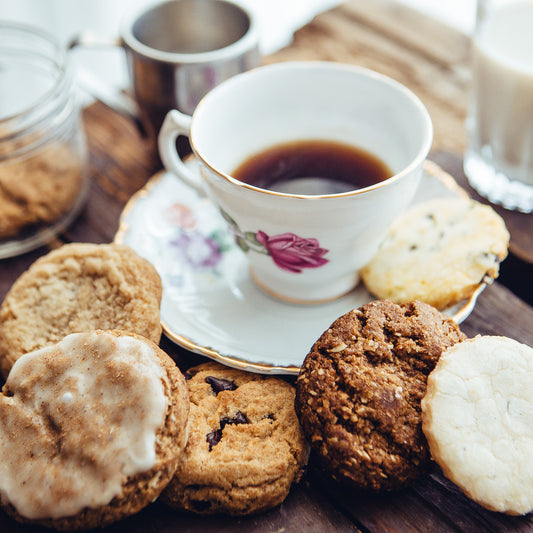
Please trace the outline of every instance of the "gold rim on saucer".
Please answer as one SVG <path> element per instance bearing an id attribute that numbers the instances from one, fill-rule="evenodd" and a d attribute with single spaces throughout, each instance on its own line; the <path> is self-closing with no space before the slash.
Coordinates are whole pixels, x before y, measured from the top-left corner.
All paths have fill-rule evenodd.
<path id="1" fill-rule="evenodd" d="M 173 327 L 162 319 L 161 322 L 163 331 L 168 338 L 178 345 L 194 353 L 205 356 L 228 366 L 247 371 L 262 373 L 297 375 L 300 369 L 299 365 L 280 365 L 247 361 L 243 358 L 221 353 L 214 348 L 201 345 L 176 331 Z M 135 193 L 129 200 L 124 208 L 119 220 L 119 226 L 114 239 L 115 243 L 125 243 L 126 237 L 130 229 L 127 219 L 132 210 L 140 200 L 149 196 L 156 185 L 160 182 L 166 171 L 162 170 L 149 179 L 145 186 Z M 443 170 L 435 163 L 429 160 L 424 163 L 424 172 L 430 176 L 439 180 L 444 187 L 452 192 L 456 196 L 469 197 L 467 192 L 457 184 L 454 178 Z M 478 286 L 470 298 L 456 305 L 448 310 L 449 316 L 458 323 L 464 321 L 472 311 L 480 294 L 492 280 L 484 280 Z M 194 162 L 194 157 L 190 156 L 187 162 Z M 321 332 L 316 332 L 318 337 Z"/>

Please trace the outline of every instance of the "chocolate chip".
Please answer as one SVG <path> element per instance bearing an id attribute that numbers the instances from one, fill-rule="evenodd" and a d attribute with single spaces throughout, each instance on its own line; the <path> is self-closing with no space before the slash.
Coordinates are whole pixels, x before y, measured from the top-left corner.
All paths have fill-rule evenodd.
<path id="1" fill-rule="evenodd" d="M 499 259 L 498 255 L 490 252 L 481 252 L 481 257 L 487 259 L 488 259 L 496 263 L 500 260 Z"/>
<path id="2" fill-rule="evenodd" d="M 209 452 L 215 446 L 219 443 L 222 437 L 222 431 L 226 425 L 248 424 L 249 422 L 245 414 L 239 411 L 232 417 L 225 417 L 221 418 L 220 423 L 220 429 L 215 430 L 207 434 L 206 439 L 209 445 Z"/>
<path id="3" fill-rule="evenodd" d="M 214 392 L 217 394 L 222 391 L 227 390 L 232 391 L 238 388 L 237 387 L 234 382 L 223 378 L 217 378 L 213 376 L 209 376 L 204 380 L 209 384 L 210 384 Z"/>
<path id="4" fill-rule="evenodd" d="M 219 443 L 222 437 L 222 429 L 217 429 L 207 434 L 206 439 L 209 445 L 209 451 L 211 451 L 213 447 Z"/>
<path id="5" fill-rule="evenodd" d="M 237 411 L 233 418 L 225 417 L 223 417 L 220 422 L 221 428 L 222 429 L 227 425 L 229 425 L 248 424 L 249 422 L 245 414 L 239 411 Z"/>
<path id="6" fill-rule="evenodd" d="M 184 376 L 185 380 L 189 380 L 193 377 L 198 373 L 198 370 L 196 369 L 188 369 L 184 374 Z"/>

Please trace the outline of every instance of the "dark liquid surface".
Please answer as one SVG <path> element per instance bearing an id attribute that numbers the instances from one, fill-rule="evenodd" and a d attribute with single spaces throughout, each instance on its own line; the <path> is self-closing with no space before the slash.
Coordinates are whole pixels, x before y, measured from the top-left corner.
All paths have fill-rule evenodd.
<path id="1" fill-rule="evenodd" d="M 333 141 L 315 140 L 306 140 L 277 145 L 251 157 L 238 167 L 232 174 L 237 180 L 261 188 L 284 193 L 314 195 L 335 194 L 359 189 L 370 186 L 389 178 L 394 174 L 385 163 L 375 156 L 362 149 Z"/>

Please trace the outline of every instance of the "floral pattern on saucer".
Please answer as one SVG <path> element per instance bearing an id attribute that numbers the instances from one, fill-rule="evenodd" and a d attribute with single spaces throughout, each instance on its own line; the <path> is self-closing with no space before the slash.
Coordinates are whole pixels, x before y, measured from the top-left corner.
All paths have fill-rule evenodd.
<path id="1" fill-rule="evenodd" d="M 165 210 L 165 217 L 169 225 L 176 224 L 176 233 L 169 239 L 168 243 L 180 257 L 180 262 L 194 270 L 214 270 L 222 260 L 223 253 L 230 248 L 227 231 L 216 228 L 206 235 L 197 229 L 198 222 L 195 214 L 188 206 L 181 204 L 174 204 Z"/>
<path id="2" fill-rule="evenodd" d="M 138 253 L 151 261 L 159 272 L 165 290 L 171 294 L 190 292 L 197 281 L 208 290 L 218 284 L 225 276 L 235 258 L 235 254 L 243 254 L 236 244 L 223 219 L 210 201 L 183 187 L 174 193 L 177 179 L 170 175 L 164 175 L 147 190 L 151 201 L 145 202 L 146 195 L 141 194 L 136 206 L 135 223 L 128 228 L 128 239 L 135 243 L 134 247 Z"/>
<path id="3" fill-rule="evenodd" d="M 284 261 L 287 257 L 279 252 L 287 243 L 296 243 L 297 235 L 268 235 L 264 232 L 236 232 L 234 225 L 225 220 L 219 209 L 207 198 L 200 196 L 170 173 L 161 172 L 131 198 L 123 212 L 115 241 L 127 244 L 152 263 L 160 274 L 163 285 L 163 296 L 161 304 L 161 319 L 165 335 L 184 348 L 234 367 L 254 372 L 296 375 L 303 359 L 314 341 L 340 315 L 373 299 L 362 284 L 343 297 L 324 304 L 299 306 L 277 300 L 258 288 L 252 280 L 248 268 L 246 253 L 255 253 L 261 249 L 283 265 L 300 268 Z M 443 196 L 467 195 L 453 179 L 428 161 L 415 202 Z M 459 323 L 470 313 L 485 284 L 481 284 L 473 298 L 445 311 Z M 319 245 L 311 239 L 309 243 L 301 243 L 303 248 L 320 249 Z M 318 258 L 325 259 L 325 253 L 318 253 Z"/>

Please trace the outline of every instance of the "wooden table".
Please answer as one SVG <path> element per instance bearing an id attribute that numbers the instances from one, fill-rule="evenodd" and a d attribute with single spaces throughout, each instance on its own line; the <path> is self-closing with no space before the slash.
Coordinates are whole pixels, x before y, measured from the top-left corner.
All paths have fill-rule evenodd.
<path id="1" fill-rule="evenodd" d="M 464 180 L 461 157 L 465 146 L 464 122 L 469 79 L 467 38 L 440 24 L 389 0 L 352 0 L 337 8 L 321 15 L 295 35 L 294 42 L 288 47 L 265 59 L 265 63 L 280 61 L 317 59 L 347 62 L 366 66 L 396 78 L 417 93 L 428 107 L 435 126 L 435 139 L 431 158 L 452 175 L 476 197 Z M 139 532 L 161 533 L 203 531 L 265 532 L 386 531 L 533 531 L 532 517 L 511 517 L 487 511 L 468 499 L 438 472 L 421 479 L 410 488 L 398 492 L 376 495 L 342 489 L 321 474 L 312 457 L 306 476 L 281 506 L 257 517 L 234 519 L 223 517 L 201 517 L 172 511 L 157 502 L 138 515 L 108 528 L 109 532 Z M 119 216 L 125 203 L 161 166 L 150 144 L 140 138 L 132 124 L 99 103 L 85 110 L 84 115 L 90 152 L 91 191 L 87 206 L 72 227 L 47 247 L 16 258 L 0 261 L 0 301 L 4 297 L 13 282 L 37 257 L 66 242 L 78 241 L 104 243 L 112 240 L 117 229 Z M 473 313 L 461 326 L 468 336 L 480 334 L 505 335 L 533 346 L 533 298 L 530 285 L 533 272 L 533 217 L 498 209 L 503 215 L 512 233 L 511 254 L 503 264 L 500 279 L 482 293 Z M 177 347 L 167 339 L 162 339 L 162 347 L 173 356 L 182 369 L 202 359 Z M 34 533 L 41 529 L 18 525 L 0 512 L 0 531 L 10 533 Z"/>

